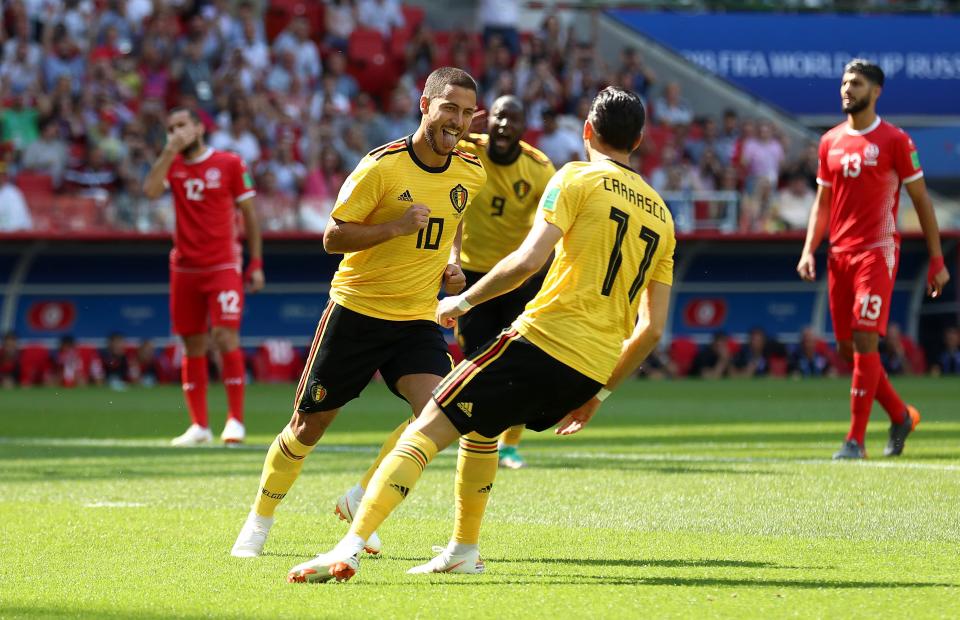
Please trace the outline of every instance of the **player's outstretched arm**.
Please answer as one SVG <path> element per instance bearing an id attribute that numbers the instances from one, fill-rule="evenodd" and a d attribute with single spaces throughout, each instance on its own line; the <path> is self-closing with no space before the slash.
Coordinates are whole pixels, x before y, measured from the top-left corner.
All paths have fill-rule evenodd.
<path id="1" fill-rule="evenodd" d="M 933 297 L 938 297 L 949 280 L 950 276 L 944 262 L 938 224 L 929 194 L 926 189 L 923 177 L 908 183 L 905 187 L 914 205 L 925 239 L 930 258 L 927 281 L 927 294 Z"/>
<path id="2" fill-rule="evenodd" d="M 816 270 L 814 253 L 821 243 L 826 233 L 829 222 L 830 204 L 832 197 L 832 189 L 820 184 L 811 210 L 804 247 L 796 269 L 798 274 L 803 280 L 812 281 L 816 280 Z"/>
<path id="3" fill-rule="evenodd" d="M 572 411 L 558 423 L 554 433 L 561 435 L 568 435 L 576 433 L 586 425 L 596 412 L 607 395 L 620 385 L 624 379 L 634 374 L 640 365 L 658 345 L 667 321 L 671 286 L 652 280 L 642 294 L 637 324 L 631 337 L 624 341 L 618 362 L 606 384 L 599 394 L 577 409 Z"/>
<path id="4" fill-rule="evenodd" d="M 265 285 L 265 277 L 263 269 L 262 246 L 262 241 L 260 225 L 256 213 L 255 205 L 252 197 L 238 202 L 243 218 L 250 262 L 245 273 L 245 279 L 248 284 L 249 293 L 255 293 L 263 289 Z"/>
<path id="5" fill-rule="evenodd" d="M 514 290 L 539 270 L 550 256 L 556 244 L 562 237 L 563 233 L 561 229 L 543 219 L 537 219 L 529 234 L 519 248 L 504 258 L 496 265 L 479 281 L 462 294 L 442 299 L 437 309 L 437 320 L 443 326 L 452 328 L 456 318 L 464 314 L 472 307 Z"/>
<path id="6" fill-rule="evenodd" d="M 332 254 L 355 252 L 371 248 L 399 236 L 406 236 L 417 232 L 427 226 L 430 210 L 425 204 L 414 204 L 408 208 L 400 218 L 380 224 L 370 225 L 343 221 L 335 218 L 331 218 L 324 232 L 323 242 L 325 251 Z"/>

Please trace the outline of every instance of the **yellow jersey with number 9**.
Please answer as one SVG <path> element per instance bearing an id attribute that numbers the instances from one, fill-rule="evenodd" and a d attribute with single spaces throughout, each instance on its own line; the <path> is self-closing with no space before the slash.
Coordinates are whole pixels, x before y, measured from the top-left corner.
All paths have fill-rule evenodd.
<path id="1" fill-rule="evenodd" d="M 461 218 L 485 183 L 486 174 L 479 159 L 456 148 L 443 167 L 428 167 L 414 154 L 409 136 L 373 150 L 363 158 L 341 188 L 331 216 L 339 221 L 370 225 L 381 224 L 398 219 L 415 203 L 425 204 L 430 210 L 428 225 L 417 233 L 397 237 L 367 249 L 345 254 L 331 283 L 330 297 L 338 304 L 364 315 L 389 320 L 435 320 L 435 313 L 442 277 Z"/>
<path id="2" fill-rule="evenodd" d="M 546 186 L 556 170 L 546 155 L 521 140 L 517 159 L 508 163 L 497 163 L 488 154 L 489 137 L 485 134 L 471 134 L 470 140 L 461 141 L 459 148 L 475 155 L 481 160 L 487 173 L 487 182 L 464 217 L 464 233 L 461 253 L 462 269 L 485 274 L 503 258 L 520 246 L 533 224 L 538 204 Z"/>
<path id="3" fill-rule="evenodd" d="M 632 169 L 608 159 L 591 162 L 572 162 L 565 165 L 550 181 L 538 208 L 537 216 L 561 229 L 564 235 L 555 248 L 555 256 L 540 292 L 529 303 L 513 325 L 529 341 L 556 359 L 600 383 L 606 383 L 618 360 L 623 341 L 630 336 L 636 324 L 641 294 L 651 279 L 672 286 L 674 249 L 676 244 L 672 217 L 661 197 Z"/>

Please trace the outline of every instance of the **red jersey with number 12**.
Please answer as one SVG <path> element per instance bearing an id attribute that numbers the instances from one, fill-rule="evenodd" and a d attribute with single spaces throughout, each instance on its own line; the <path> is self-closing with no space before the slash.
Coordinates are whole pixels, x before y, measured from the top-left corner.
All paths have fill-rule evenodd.
<path id="1" fill-rule="evenodd" d="M 242 159 L 235 154 L 209 148 L 194 160 L 185 160 L 181 154 L 176 156 L 167 174 L 166 181 L 174 199 L 176 222 L 174 247 L 170 255 L 171 269 L 178 271 L 210 271 L 241 267 L 241 249 L 237 239 L 236 204 L 256 195 L 251 178 Z"/>
<path id="2" fill-rule="evenodd" d="M 913 141 L 903 130 L 877 117 L 874 123 L 862 131 L 853 130 L 845 122 L 829 130 L 820 140 L 817 183 L 832 190 L 830 221 L 830 235 L 831 251 L 838 252 L 860 251 L 881 247 L 896 247 L 899 242 L 896 223 L 901 185 L 921 178 L 923 173 Z"/>

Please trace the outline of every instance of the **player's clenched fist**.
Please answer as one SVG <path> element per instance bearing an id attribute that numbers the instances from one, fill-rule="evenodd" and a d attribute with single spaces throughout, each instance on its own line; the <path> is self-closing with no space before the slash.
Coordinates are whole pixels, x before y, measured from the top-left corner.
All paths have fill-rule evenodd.
<path id="1" fill-rule="evenodd" d="M 409 207 L 403 215 L 396 221 L 400 235 L 409 235 L 417 232 L 427 226 L 430 212 L 430 209 L 425 205 L 417 203 Z"/>
<path id="2" fill-rule="evenodd" d="M 451 263 L 446 266 L 443 274 L 444 292 L 448 295 L 454 295 L 460 293 L 466 285 L 466 276 L 459 265 Z"/>
<path id="3" fill-rule="evenodd" d="M 813 253 L 804 253 L 801 257 L 796 269 L 801 278 L 806 281 L 814 281 L 816 278 L 816 274 L 815 259 Z"/>

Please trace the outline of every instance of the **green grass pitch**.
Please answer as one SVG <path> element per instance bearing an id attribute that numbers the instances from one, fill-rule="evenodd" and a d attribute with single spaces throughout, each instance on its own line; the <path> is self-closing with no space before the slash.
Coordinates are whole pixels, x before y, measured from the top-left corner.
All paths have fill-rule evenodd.
<path id="1" fill-rule="evenodd" d="M 958 617 L 960 611 L 960 384 L 957 380 L 894 380 L 903 395 L 921 409 L 924 419 L 900 460 L 882 458 L 888 422 L 876 406 L 867 442 L 869 462 L 835 464 L 829 460 L 847 427 L 848 381 L 632 382 L 612 397 L 586 431 L 565 440 L 549 434 L 525 434 L 523 450 L 531 465 L 523 471 L 500 471 L 483 531 L 484 575 L 407 576 L 404 570 L 431 557 L 430 546 L 447 542 L 452 522 L 453 450 L 440 454 L 409 498 L 380 530 L 386 549 L 381 559 L 364 559 L 356 578 L 345 584 L 291 585 L 284 580 L 288 568 L 335 544 L 346 528 L 332 513 L 337 496 L 360 477 L 386 433 L 404 416 L 404 405 L 378 384 L 349 406 L 306 463 L 304 472 L 281 507 L 264 557 L 248 560 L 232 559 L 228 553 L 255 493 L 265 448 L 289 417 L 292 386 L 250 386 L 248 400 L 249 444 L 241 449 L 171 449 L 165 443 L 187 425 L 179 390 L 173 387 L 119 393 L 101 389 L 0 391 L 0 617 L 498 618 L 781 617 Z M 211 415 L 215 432 L 220 430 L 225 406 L 222 388 L 211 386 Z"/>

